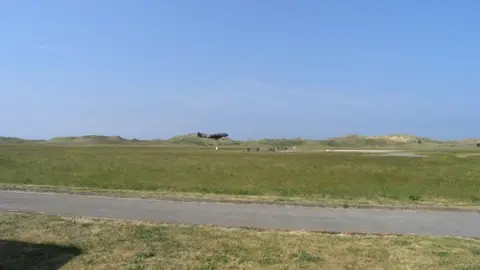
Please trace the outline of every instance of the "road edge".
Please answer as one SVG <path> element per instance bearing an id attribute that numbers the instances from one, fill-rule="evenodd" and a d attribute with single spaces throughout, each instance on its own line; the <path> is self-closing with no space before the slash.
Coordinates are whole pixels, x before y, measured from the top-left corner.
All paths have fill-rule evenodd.
<path id="1" fill-rule="evenodd" d="M 182 202 L 219 203 L 244 204 L 270 205 L 285 206 L 293 206 L 306 207 L 354 209 L 391 210 L 410 210 L 429 211 L 452 212 L 475 212 L 480 213 L 480 207 L 476 208 L 470 207 L 462 207 L 427 205 L 404 205 L 400 204 L 396 205 L 345 203 L 305 202 L 252 199 L 226 198 L 206 198 L 189 196 L 173 195 L 156 194 L 156 196 L 141 196 L 135 193 L 129 194 L 113 190 L 108 192 L 104 191 L 82 191 L 70 190 L 67 188 L 16 186 L 4 186 L 0 185 L 0 191 L 14 191 L 38 193 L 62 194 L 86 196 L 106 197 L 115 198 L 128 198 L 135 199 L 156 200 Z"/>

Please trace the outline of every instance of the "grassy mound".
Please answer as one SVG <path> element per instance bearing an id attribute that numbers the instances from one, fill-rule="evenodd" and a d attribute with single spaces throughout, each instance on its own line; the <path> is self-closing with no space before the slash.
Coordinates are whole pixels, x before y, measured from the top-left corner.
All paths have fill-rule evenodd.
<path id="1" fill-rule="evenodd" d="M 410 135 L 398 135 L 376 136 L 369 136 L 357 135 L 349 135 L 342 137 L 336 137 L 328 139 L 329 140 L 318 141 L 318 143 L 325 144 L 329 146 L 336 147 L 357 147 L 380 146 L 406 146 L 411 145 L 434 144 L 439 144 L 442 142 L 425 137 L 422 137 Z"/>
<path id="2" fill-rule="evenodd" d="M 99 144 L 114 144 L 127 142 L 131 141 L 120 136 L 116 136 L 94 135 L 87 135 L 85 136 L 78 136 L 60 137 L 56 137 L 49 140 L 49 142 L 56 143 L 77 143 L 82 144 L 80 143 Z"/>
<path id="3" fill-rule="evenodd" d="M 210 147 L 214 145 L 247 147 L 274 148 L 291 148 L 294 146 L 304 149 L 309 149 L 339 147 L 368 148 L 372 147 L 405 148 L 410 148 L 424 147 L 435 148 L 439 147 L 448 148 L 477 148 L 477 144 L 480 144 L 480 139 L 473 138 L 460 140 L 437 140 L 425 137 L 401 134 L 397 134 L 382 136 L 349 135 L 341 137 L 335 137 L 327 139 L 280 138 L 279 139 L 269 138 L 243 141 L 239 140 L 233 140 L 229 138 L 223 138 L 218 141 L 206 138 L 199 138 L 196 133 L 190 133 L 172 137 L 168 139 L 140 140 L 136 139 L 128 139 L 118 136 L 93 135 L 79 136 L 55 137 L 48 140 L 28 140 L 16 137 L 0 137 L 0 143 L 8 144 L 11 143 L 48 143 L 68 145 L 69 144 L 80 145 L 84 144 L 89 145 L 94 144 L 99 145 L 103 144 L 116 145 L 120 144 L 145 145 L 159 145 L 185 146 Z"/>
<path id="4" fill-rule="evenodd" d="M 22 138 L 16 137 L 10 137 L 0 136 L 0 143 L 5 144 L 12 144 L 25 143 L 32 142 L 37 143 L 41 143 L 45 141 L 43 140 L 27 140 Z"/>
<path id="5" fill-rule="evenodd" d="M 0 141 L 23 141 L 23 139 L 16 137 L 6 137 L 0 136 Z"/>

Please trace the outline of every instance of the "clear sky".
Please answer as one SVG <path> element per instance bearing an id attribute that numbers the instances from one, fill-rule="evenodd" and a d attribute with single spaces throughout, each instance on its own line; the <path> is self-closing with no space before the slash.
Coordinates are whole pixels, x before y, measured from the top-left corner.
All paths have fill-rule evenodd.
<path id="1" fill-rule="evenodd" d="M 405 133 L 444 139 L 480 136 L 480 0 L 422 0 L 194 0 L 16 0 L 0 1 L 0 136 L 17 136 L 27 138 L 43 138 L 91 134 L 119 135 L 129 138 L 165 138 L 182 133 L 198 132 L 226 132 L 236 139 L 267 137 L 290 137 L 321 138 L 348 134 L 381 135 L 395 133 Z"/>

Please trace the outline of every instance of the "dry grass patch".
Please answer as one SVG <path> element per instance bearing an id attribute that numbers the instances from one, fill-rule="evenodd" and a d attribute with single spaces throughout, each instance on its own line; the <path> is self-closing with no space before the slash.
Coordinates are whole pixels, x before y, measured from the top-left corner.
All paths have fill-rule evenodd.
<path id="1" fill-rule="evenodd" d="M 34 214 L 12 213 L 2 213 L 0 217 L 0 229 L 1 241 L 5 243 L 22 243 L 14 245 L 0 245 L 0 269 L 56 269 L 61 266 L 65 269 L 423 269 L 480 269 L 480 241 L 472 239 L 404 236 L 368 236 L 334 235 L 318 233 L 266 231 L 220 228 L 205 226 L 172 225 L 138 222 L 58 217 Z"/>

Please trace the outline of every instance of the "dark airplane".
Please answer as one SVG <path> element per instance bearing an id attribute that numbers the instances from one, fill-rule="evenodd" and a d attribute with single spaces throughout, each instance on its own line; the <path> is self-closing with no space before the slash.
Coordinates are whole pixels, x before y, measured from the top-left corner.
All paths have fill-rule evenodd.
<path id="1" fill-rule="evenodd" d="M 206 138 L 218 140 L 221 138 L 228 137 L 228 134 L 226 133 L 219 133 L 209 134 L 198 132 L 197 131 L 197 136 L 201 138 Z"/>

